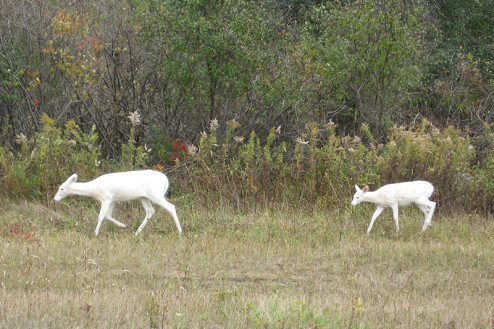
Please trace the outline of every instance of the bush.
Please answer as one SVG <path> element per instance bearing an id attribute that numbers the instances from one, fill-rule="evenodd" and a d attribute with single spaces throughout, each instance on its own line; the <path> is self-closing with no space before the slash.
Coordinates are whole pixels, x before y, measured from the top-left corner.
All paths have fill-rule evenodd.
<path id="1" fill-rule="evenodd" d="M 475 159 L 475 151 L 468 137 L 463 137 L 462 132 L 457 129 L 450 127 L 440 130 L 425 119 L 421 125 L 407 129 L 403 127 L 396 127 L 392 129 L 390 139 L 384 148 L 377 165 L 382 184 L 400 181 L 419 180 L 426 180 L 431 182 L 435 187 L 434 199 L 443 204 L 457 204 L 460 208 L 466 207 L 469 201 L 465 197 L 466 189 L 470 188 L 465 177 L 469 177 L 472 173 L 471 169 Z M 454 206 L 447 209 L 453 210 Z"/>
<path id="2" fill-rule="evenodd" d="M 261 139 L 253 130 L 247 138 L 240 135 L 240 124 L 234 120 L 228 122 L 225 136 L 218 137 L 218 123 L 213 119 L 208 133 L 203 132 L 198 147 L 177 140 L 171 144 L 171 150 L 152 168 L 167 171 L 174 191 L 178 190 L 211 207 L 226 205 L 246 210 L 275 203 L 296 207 L 312 208 L 316 206 L 344 209 L 349 206 L 354 184 L 369 185 L 372 190 L 389 183 L 414 180 L 428 180 L 435 186 L 434 200 L 446 211 L 468 211 L 491 212 L 494 199 L 494 137 L 489 126 L 485 126 L 484 151 L 480 162 L 468 137 L 461 131 L 452 127 L 439 129 L 425 119 L 421 124 L 408 127 L 393 127 L 387 144 L 376 144 L 368 126 L 364 124 L 361 128 L 362 137 L 336 136 L 337 125 L 331 122 L 325 125 L 310 123 L 305 126 L 305 130 L 291 142 L 280 140 L 281 127 L 271 129 L 266 138 Z M 102 173 L 95 131 L 85 135 L 73 121 L 67 122 L 63 130 L 55 127 L 53 120 L 45 114 L 42 119 L 43 131 L 29 139 L 18 135 L 20 151 L 16 154 L 0 148 L 1 183 L 5 186 L 7 196 L 50 201 L 58 184 L 75 171 L 89 179 Z M 137 146 L 132 131 L 119 161 L 102 163 L 106 172 L 147 167 L 149 149 Z"/>
<path id="3" fill-rule="evenodd" d="M 244 137 L 236 135 L 235 130 L 240 126 L 234 121 L 229 122 L 227 132 L 222 144 L 218 146 L 216 133 L 217 123 L 213 121 L 210 128 L 210 134 L 202 133 L 197 152 L 188 165 L 189 181 L 195 193 L 214 205 L 219 199 L 240 207 L 250 200 L 255 201 L 284 199 L 286 190 L 285 179 L 287 167 L 283 165 L 284 156 L 286 151 L 285 143 L 276 144 L 277 132 L 273 127 L 263 144 L 260 139 L 253 131 L 244 144 Z"/>
<path id="4" fill-rule="evenodd" d="M 20 145 L 20 152 L 15 154 L 0 147 L 0 168 L 3 174 L 2 181 L 5 193 L 10 197 L 34 200 L 51 200 L 58 185 L 62 182 L 71 174 L 76 172 L 88 177 L 94 177 L 99 170 L 100 163 L 99 156 L 99 150 L 97 146 L 97 135 L 94 128 L 90 133 L 83 133 L 74 121 L 68 121 L 63 130 L 55 127 L 55 121 L 45 114 L 42 118 L 43 130 L 28 140 L 22 133 L 17 137 L 17 141 Z"/>
<path id="5" fill-rule="evenodd" d="M 476 196 L 470 199 L 470 206 L 472 210 L 476 210 L 485 213 L 494 213 L 494 134 L 489 126 L 485 124 L 484 129 L 484 138 L 483 138 L 485 145 L 482 147 L 487 150 L 481 159 L 483 161 L 475 166 L 473 176 L 467 176 L 467 181 L 472 188 L 472 195 Z"/>
<path id="6" fill-rule="evenodd" d="M 370 185 L 373 189 L 388 183 L 413 180 L 428 180 L 436 187 L 434 198 L 438 203 L 448 205 L 448 210 L 465 209 L 471 210 L 471 204 L 483 204 L 472 200 L 481 196 L 474 192 L 480 188 L 485 192 L 481 199 L 489 199 L 492 191 L 488 184 L 490 171 L 488 165 L 492 166 L 494 161 L 487 161 L 482 170 L 475 171 L 475 149 L 461 131 L 452 127 L 440 130 L 425 119 L 421 124 L 410 128 L 394 127 L 386 145 L 376 145 L 367 125 L 360 127 L 367 143 L 358 137 L 338 137 L 335 133 L 336 125 L 332 123 L 323 126 L 313 123 L 306 126 L 305 132 L 292 143 L 278 143 L 276 130 L 272 129 L 264 142 L 253 131 L 245 142 L 231 129 L 223 141 L 218 141 L 214 129 L 209 135 L 203 134 L 197 155 L 191 158 L 187 165 L 192 190 L 200 199 L 205 198 L 213 205 L 219 200 L 236 206 L 271 202 L 312 205 L 316 203 L 332 207 L 346 208 L 354 185 Z M 182 186 L 186 191 L 189 186 Z M 473 180 L 474 175 L 480 175 Z"/>

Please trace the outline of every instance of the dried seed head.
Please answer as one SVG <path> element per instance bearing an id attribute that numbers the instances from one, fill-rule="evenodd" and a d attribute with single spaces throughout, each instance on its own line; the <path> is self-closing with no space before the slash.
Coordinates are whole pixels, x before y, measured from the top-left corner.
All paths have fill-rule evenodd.
<path id="1" fill-rule="evenodd" d="M 234 140 L 239 143 L 243 142 L 244 138 L 243 136 L 236 136 L 235 135 Z"/>
<path id="2" fill-rule="evenodd" d="M 210 132 L 212 133 L 216 131 L 219 126 L 217 119 L 212 119 L 210 123 Z"/>
<path id="3" fill-rule="evenodd" d="M 234 119 L 227 122 L 228 127 L 229 126 L 233 129 L 239 128 L 241 126 L 239 122 L 238 122 Z"/>
<path id="4" fill-rule="evenodd" d="M 17 134 L 15 138 L 15 142 L 18 144 L 21 144 L 27 141 L 27 137 L 22 133 L 18 133 L 20 134 Z"/>
<path id="5" fill-rule="evenodd" d="M 188 144 L 187 142 L 187 147 L 188 153 L 190 156 L 194 156 L 197 152 L 198 148 L 194 145 L 192 144 Z"/>
<path id="6" fill-rule="evenodd" d="M 139 113 L 139 110 L 135 110 L 137 111 L 132 112 L 131 111 L 127 117 L 130 121 L 133 126 L 137 126 L 141 121 L 141 117 Z"/>

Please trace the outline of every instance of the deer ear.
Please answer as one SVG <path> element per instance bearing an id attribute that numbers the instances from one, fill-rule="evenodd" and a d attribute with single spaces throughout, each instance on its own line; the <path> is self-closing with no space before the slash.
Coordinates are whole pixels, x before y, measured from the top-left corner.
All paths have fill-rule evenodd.
<path id="1" fill-rule="evenodd" d="M 368 186 L 365 186 L 363 189 L 364 194 L 366 192 L 368 192 L 369 188 Z"/>
<path id="2" fill-rule="evenodd" d="M 72 177 L 71 175 L 67 181 L 69 183 L 74 183 L 76 182 L 78 177 L 77 174 L 73 174 Z"/>
<path id="3" fill-rule="evenodd" d="M 355 189 L 356 191 L 360 191 L 361 189 L 357 186 L 359 185 L 355 185 Z"/>

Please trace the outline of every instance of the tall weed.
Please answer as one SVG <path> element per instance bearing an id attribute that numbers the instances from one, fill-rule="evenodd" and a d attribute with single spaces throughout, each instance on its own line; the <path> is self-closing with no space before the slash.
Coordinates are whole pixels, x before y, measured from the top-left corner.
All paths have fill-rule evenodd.
<path id="1" fill-rule="evenodd" d="M 375 143 L 367 124 L 360 128 L 366 142 L 356 136 L 336 136 L 336 124 L 330 123 L 323 126 L 315 123 L 307 124 L 304 132 L 293 141 L 280 141 L 274 127 L 263 141 L 253 131 L 245 141 L 234 134 L 237 126 L 232 126 L 224 139 L 219 141 L 213 129 L 209 134 L 203 133 L 196 156 L 191 159 L 187 166 L 193 188 L 199 198 L 205 198 L 211 203 L 224 202 L 240 206 L 271 202 L 310 206 L 314 204 L 343 208 L 347 206 L 354 184 L 369 185 L 373 188 L 389 183 L 413 180 L 429 180 L 436 188 L 434 199 L 451 210 L 458 208 L 470 210 L 472 204 L 482 204 L 485 210 L 485 201 L 472 202 L 478 197 L 477 190 L 485 191 L 482 198 L 487 200 L 492 197 L 492 189 L 489 185 L 489 178 L 494 161 L 486 161 L 481 170 L 476 168 L 475 151 L 468 137 L 461 131 L 453 127 L 440 129 L 425 120 L 418 125 L 409 127 L 395 127 L 391 129 L 389 140 L 385 145 Z"/>

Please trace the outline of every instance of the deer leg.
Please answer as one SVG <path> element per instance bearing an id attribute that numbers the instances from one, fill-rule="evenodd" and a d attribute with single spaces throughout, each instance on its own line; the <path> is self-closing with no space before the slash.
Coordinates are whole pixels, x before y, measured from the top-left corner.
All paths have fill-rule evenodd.
<path id="1" fill-rule="evenodd" d="M 435 202 L 428 200 L 426 200 L 422 202 L 417 204 L 417 205 L 422 211 L 424 213 L 425 219 L 422 231 L 424 232 L 427 228 L 427 227 L 431 225 L 432 218 L 435 210 L 436 204 Z"/>
<path id="2" fill-rule="evenodd" d="M 112 217 L 112 213 L 114 209 L 115 205 L 115 203 L 111 203 L 106 214 L 106 218 L 113 223 L 120 227 L 126 228 L 127 226 L 124 224 L 118 221 Z"/>
<path id="3" fill-rule="evenodd" d="M 146 213 L 146 215 L 143 221 L 136 232 L 135 235 L 138 235 L 146 225 L 149 219 L 154 215 L 155 211 L 149 199 L 145 198 L 141 198 L 140 200 L 142 204 L 145 209 Z"/>
<path id="4" fill-rule="evenodd" d="M 396 226 L 396 230 L 399 231 L 399 208 L 397 204 L 392 206 L 391 207 L 393 212 L 393 216 Z"/>
<path id="5" fill-rule="evenodd" d="M 371 219 L 371 221 L 367 231 L 367 234 L 370 234 L 372 228 L 375 221 L 381 214 L 385 208 L 380 206 L 378 206 Z"/>
<path id="6" fill-rule="evenodd" d="M 98 236 L 101 225 L 111 205 L 111 202 L 102 202 L 101 207 L 99 214 L 98 221 L 95 231 L 95 235 Z"/>
<path id="7" fill-rule="evenodd" d="M 175 206 L 166 200 L 164 196 L 162 198 L 158 198 L 153 200 L 152 201 L 160 206 L 170 213 L 174 219 L 177 228 L 179 233 L 181 234 L 182 233 L 182 229 L 177 215 Z"/>

